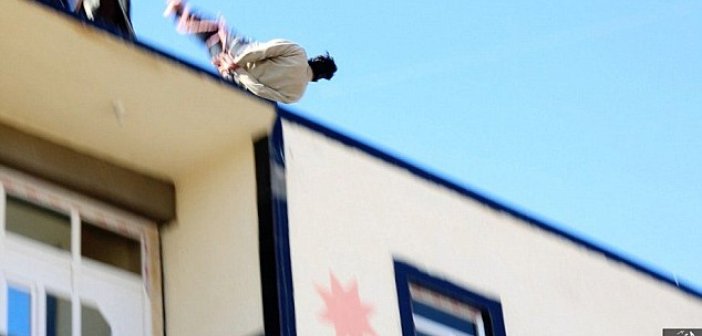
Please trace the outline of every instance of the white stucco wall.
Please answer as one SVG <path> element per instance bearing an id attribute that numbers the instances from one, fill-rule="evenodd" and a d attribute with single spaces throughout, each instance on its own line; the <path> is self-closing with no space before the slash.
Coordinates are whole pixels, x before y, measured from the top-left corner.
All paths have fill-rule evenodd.
<path id="1" fill-rule="evenodd" d="M 369 323 L 377 335 L 401 335 L 392 258 L 397 258 L 482 295 L 499 300 L 503 306 L 506 330 L 509 335 L 660 335 L 663 327 L 689 327 L 702 325 L 702 300 L 656 280 L 629 267 L 483 205 L 460 194 L 414 175 L 296 124 L 285 122 L 284 129 L 292 270 L 298 335 L 335 335 L 334 327 L 321 317 L 326 305 L 318 291 L 330 289 L 330 274 L 334 274 L 346 291 L 356 281 L 361 302 L 372 307 Z"/>
<path id="2" fill-rule="evenodd" d="M 251 142 L 240 144 L 197 167 L 176 180 L 177 202 L 177 222 L 166 227 L 162 232 L 166 305 L 167 335 L 172 336 L 217 335 L 248 336 L 263 332 L 263 323 L 258 250 L 258 229 L 255 170 L 253 146 Z"/>

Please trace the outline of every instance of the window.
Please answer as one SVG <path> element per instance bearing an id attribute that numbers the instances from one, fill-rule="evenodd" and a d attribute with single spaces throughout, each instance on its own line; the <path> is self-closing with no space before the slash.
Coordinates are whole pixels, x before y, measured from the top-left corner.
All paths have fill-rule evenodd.
<path id="1" fill-rule="evenodd" d="M 72 336 L 72 304 L 70 298 L 64 298 L 58 295 L 55 295 L 47 292 L 46 297 L 46 336 Z"/>
<path id="2" fill-rule="evenodd" d="M 408 336 L 506 336 L 500 303 L 465 289 L 445 280 L 434 277 L 402 262 L 395 261 L 395 273 L 403 335 Z"/>
<path id="3" fill-rule="evenodd" d="M 45 207 L 41 207 L 16 197 L 8 196 L 6 203 L 6 231 L 11 232 L 65 251 L 71 251 L 71 224 L 69 215 Z"/>
<path id="4" fill-rule="evenodd" d="M 115 233 L 101 228 L 94 225 L 81 225 L 81 255 L 87 258 L 101 262 L 141 276 L 142 261 L 140 243 L 136 240 Z"/>
<path id="5" fill-rule="evenodd" d="M 109 323 L 105 319 L 102 313 L 96 307 L 92 307 L 83 303 L 81 306 L 81 327 L 82 335 L 99 336 L 111 336 L 112 334 L 111 329 Z"/>
<path id="6" fill-rule="evenodd" d="M 160 274 L 153 271 L 160 269 L 158 251 L 158 233 L 156 224 L 109 206 L 6 169 L 0 166 L 0 272 L 0 335 L 25 336 L 37 335 L 56 336 L 88 335 L 95 336 L 125 335 L 144 336 L 156 333 L 162 322 L 160 315 L 152 313 L 161 311 Z"/>
<path id="7" fill-rule="evenodd" d="M 7 310 L 8 314 L 7 318 L 9 335 L 24 336 L 30 336 L 32 331 L 31 326 L 31 307 L 32 309 L 31 294 L 29 289 L 11 285 L 9 285 L 7 295 L 8 308 Z"/>

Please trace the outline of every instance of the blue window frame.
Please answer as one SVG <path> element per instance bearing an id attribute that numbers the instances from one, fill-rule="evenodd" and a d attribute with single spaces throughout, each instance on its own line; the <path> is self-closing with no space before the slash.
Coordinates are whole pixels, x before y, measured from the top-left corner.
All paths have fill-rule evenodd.
<path id="1" fill-rule="evenodd" d="M 475 293 L 446 280 L 434 277 L 406 263 L 399 261 L 395 261 L 394 266 L 403 336 L 441 336 L 445 335 L 498 336 L 506 336 L 501 304 L 496 301 Z"/>

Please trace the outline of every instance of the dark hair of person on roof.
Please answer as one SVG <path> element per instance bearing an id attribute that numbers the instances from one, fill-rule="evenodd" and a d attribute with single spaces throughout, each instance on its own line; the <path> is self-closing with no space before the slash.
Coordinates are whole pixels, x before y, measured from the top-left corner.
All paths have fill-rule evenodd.
<path id="1" fill-rule="evenodd" d="M 329 80 L 333 77 L 335 72 L 337 71 L 337 67 L 333 58 L 328 53 L 315 57 L 308 60 L 308 65 L 312 68 L 313 74 L 312 82 L 315 82 L 322 78 Z"/>

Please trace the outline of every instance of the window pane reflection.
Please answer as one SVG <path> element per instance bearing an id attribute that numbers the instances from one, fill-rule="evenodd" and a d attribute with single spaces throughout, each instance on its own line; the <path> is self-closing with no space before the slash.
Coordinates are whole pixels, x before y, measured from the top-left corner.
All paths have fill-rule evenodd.
<path id="1" fill-rule="evenodd" d="M 118 234 L 84 222 L 81 228 L 82 243 L 81 254 L 85 257 L 108 264 L 136 274 L 141 274 L 141 249 L 140 242 L 136 240 L 122 236 Z"/>
<path id="2" fill-rule="evenodd" d="M 71 323 L 72 323 L 71 308 L 71 304 L 70 300 L 64 299 L 47 293 L 46 304 L 46 319 L 47 317 L 46 326 L 47 336 L 71 336 L 72 332 Z"/>
<path id="3" fill-rule="evenodd" d="M 96 308 L 84 305 L 81 305 L 81 327 L 82 335 L 99 336 L 111 336 L 111 331 L 110 327 L 108 323 L 100 311 Z"/>
<path id="4" fill-rule="evenodd" d="M 8 331 L 10 336 L 31 336 L 31 295 L 29 291 L 10 286 L 8 289 Z"/>
<path id="5" fill-rule="evenodd" d="M 22 200 L 11 197 L 7 197 L 6 208 L 6 230 L 18 234 L 63 250 L 70 251 L 71 245 L 71 229 L 70 216 L 56 212 Z"/>

